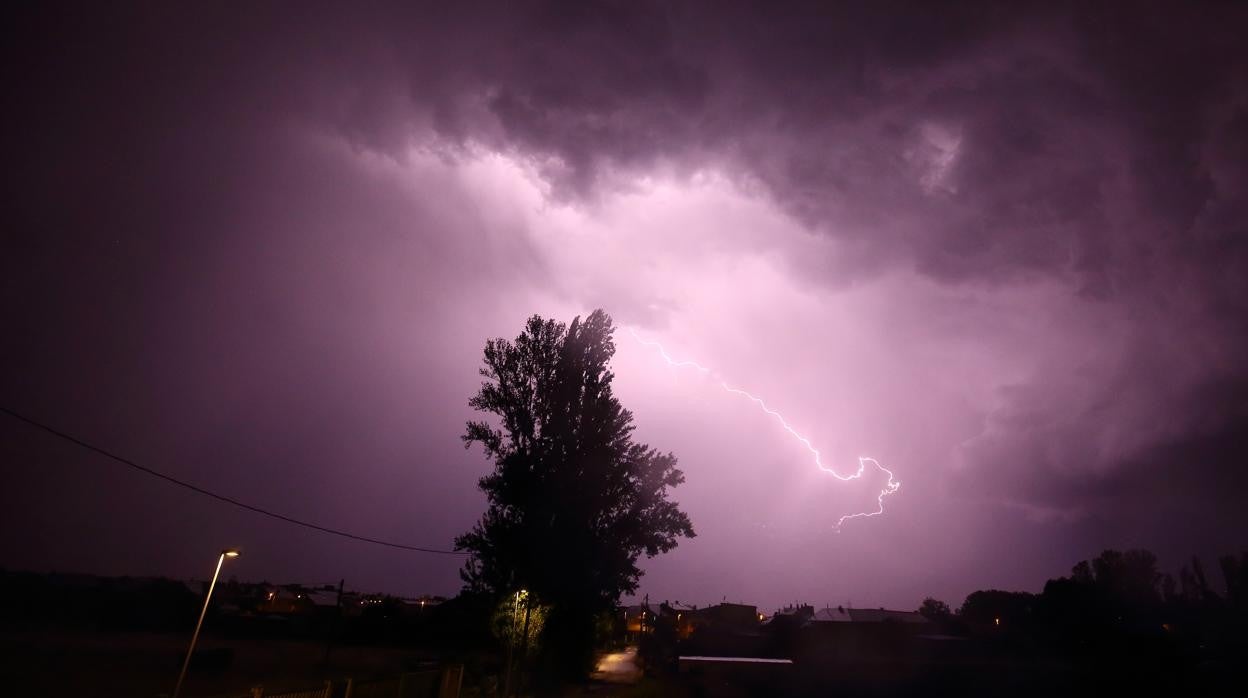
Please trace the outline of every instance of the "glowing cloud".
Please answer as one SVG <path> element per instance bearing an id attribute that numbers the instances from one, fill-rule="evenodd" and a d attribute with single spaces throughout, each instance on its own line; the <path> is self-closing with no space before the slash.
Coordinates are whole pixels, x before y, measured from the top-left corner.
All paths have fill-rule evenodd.
<path id="1" fill-rule="evenodd" d="M 820 451 L 813 446 L 809 439 L 795 430 L 781 413 L 769 407 L 763 399 L 744 390 L 731 386 L 725 381 L 718 379 L 710 369 L 694 361 L 673 359 L 659 342 L 642 338 L 633 328 L 629 327 L 627 332 L 641 345 L 655 349 L 661 358 L 670 366 L 676 368 L 692 368 L 702 373 L 713 376 L 725 392 L 743 397 L 755 404 L 766 414 L 774 418 L 782 427 L 787 432 L 810 452 L 817 468 L 841 481 L 849 481 L 861 478 L 864 474 L 868 463 L 887 475 L 888 480 L 877 496 L 877 508 L 873 511 L 852 513 L 841 516 L 835 524 L 835 529 L 839 532 L 840 527 L 846 520 L 876 516 L 884 512 L 883 500 L 887 496 L 896 492 L 901 485 L 892 471 L 882 466 L 873 458 L 863 456 L 858 458 L 858 467 L 853 474 L 843 475 L 822 463 Z"/>

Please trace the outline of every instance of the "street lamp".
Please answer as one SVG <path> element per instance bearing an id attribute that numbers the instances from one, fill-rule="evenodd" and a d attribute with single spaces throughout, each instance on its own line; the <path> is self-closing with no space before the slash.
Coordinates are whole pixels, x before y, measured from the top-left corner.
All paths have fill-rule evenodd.
<path id="1" fill-rule="evenodd" d="M 515 592 L 515 600 L 513 606 L 513 617 L 508 636 L 508 643 L 506 657 L 506 668 L 504 680 L 504 698 L 509 698 L 511 691 L 511 682 L 516 629 L 518 621 L 518 613 L 522 597 L 527 599 L 527 590 L 521 589 Z M 528 613 L 526 603 L 525 630 L 527 635 L 527 629 Z"/>
<path id="2" fill-rule="evenodd" d="M 223 549 L 220 554 L 194 633 L 172 697 L 178 698 L 197 640 L 219 573 L 225 559 L 238 557 L 241 553 L 236 549 Z"/>

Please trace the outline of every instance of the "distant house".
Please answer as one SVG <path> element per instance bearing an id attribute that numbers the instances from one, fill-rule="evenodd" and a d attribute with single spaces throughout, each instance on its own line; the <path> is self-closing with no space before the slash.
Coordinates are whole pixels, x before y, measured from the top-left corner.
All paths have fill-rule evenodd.
<path id="1" fill-rule="evenodd" d="M 305 592 L 305 597 L 309 600 L 313 607 L 320 608 L 335 608 L 338 604 L 338 594 L 336 589 L 313 589 Z"/>
<path id="2" fill-rule="evenodd" d="M 258 613 L 285 616 L 310 614 L 318 606 L 322 606 L 326 603 L 327 597 L 333 598 L 334 593 L 320 590 L 308 590 L 296 585 L 268 587 L 261 602 L 256 609 Z"/>
<path id="3" fill-rule="evenodd" d="M 653 631 L 658 617 L 655 611 L 646 603 L 624 606 L 622 613 L 626 642 L 637 642 L 642 635 Z"/>
<path id="4" fill-rule="evenodd" d="M 681 655 L 700 656 L 756 656 L 762 646 L 761 617 L 756 606 L 724 602 L 720 604 L 690 611 L 686 616 L 689 620 L 681 651 Z"/>
<path id="5" fill-rule="evenodd" d="M 849 608 L 839 606 L 835 608 L 826 608 L 813 612 L 810 618 L 810 623 L 879 623 L 890 622 L 916 626 L 924 628 L 930 626 L 930 621 L 919 613 L 910 611 L 899 611 L 883 609 Z"/>
<path id="6" fill-rule="evenodd" d="M 433 608 L 445 601 L 444 597 L 436 596 L 424 596 L 415 598 L 403 598 L 399 599 L 401 616 L 420 618 L 428 611 L 432 611 Z"/>
<path id="7" fill-rule="evenodd" d="M 232 579 L 227 581 L 218 581 L 211 601 L 216 613 L 223 616 L 248 616 L 258 611 L 271 585 L 241 582 Z M 201 599 L 207 592 L 209 581 L 190 580 L 182 583 Z"/>
<path id="8" fill-rule="evenodd" d="M 677 639 L 682 640 L 688 639 L 692 634 L 696 626 L 698 609 L 696 605 L 683 604 L 678 602 L 665 602 L 660 605 L 660 616 L 670 621 L 676 630 Z"/>
<path id="9" fill-rule="evenodd" d="M 916 612 L 883 609 L 847 608 L 839 606 L 821 609 L 812 613 L 804 627 L 797 651 L 808 659 L 843 661 L 873 661 L 894 658 L 901 654 L 911 653 L 917 638 L 931 631 L 932 625 L 928 619 Z"/>
<path id="10" fill-rule="evenodd" d="M 765 623 L 773 628 L 783 626 L 801 627 L 807 624 L 815 613 L 815 609 L 811 605 L 795 604 L 778 609 L 771 617 L 765 619 Z"/>
<path id="11" fill-rule="evenodd" d="M 840 606 L 833 608 L 824 608 L 813 612 L 810 621 L 814 623 L 845 622 L 852 622 L 849 612 L 851 610 Z"/>
<path id="12" fill-rule="evenodd" d="M 729 603 L 721 603 L 716 605 L 690 611 L 694 630 L 705 628 L 720 631 L 745 632 L 756 632 L 762 619 L 756 606 L 743 604 Z"/>

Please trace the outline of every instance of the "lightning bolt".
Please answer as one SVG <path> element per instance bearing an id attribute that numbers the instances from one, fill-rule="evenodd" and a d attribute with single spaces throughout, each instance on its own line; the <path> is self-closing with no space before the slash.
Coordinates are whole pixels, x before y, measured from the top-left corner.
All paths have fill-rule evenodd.
<path id="1" fill-rule="evenodd" d="M 745 398 L 756 405 L 762 412 L 776 420 L 780 426 L 810 453 L 817 468 L 841 481 L 849 481 L 863 478 L 868 463 L 888 476 L 888 480 L 877 496 L 877 507 L 874 511 L 858 512 L 841 516 L 835 525 L 837 532 L 845 521 L 856 518 L 863 518 L 881 515 L 884 511 L 884 498 L 896 492 L 900 486 L 892 471 L 884 467 L 872 457 L 859 457 L 857 470 L 851 475 L 843 475 L 822 463 L 821 455 L 808 438 L 799 433 L 785 418 L 781 413 L 771 408 L 763 399 L 744 390 L 731 386 L 727 382 L 717 378 L 710 369 L 694 361 L 674 359 L 659 342 L 642 338 L 633 327 L 628 327 L 629 334 L 640 344 L 656 350 L 660 357 L 670 366 L 676 368 L 692 368 L 703 374 L 715 377 L 720 386 L 725 392 Z"/>

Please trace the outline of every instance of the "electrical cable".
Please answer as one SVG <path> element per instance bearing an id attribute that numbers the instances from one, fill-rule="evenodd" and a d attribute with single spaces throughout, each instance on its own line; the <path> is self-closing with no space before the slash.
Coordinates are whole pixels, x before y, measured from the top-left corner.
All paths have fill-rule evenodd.
<path id="1" fill-rule="evenodd" d="M 246 510 L 306 528 L 354 540 L 407 551 L 446 555 L 469 555 L 467 551 L 439 549 L 403 544 L 359 535 L 291 517 L 237 500 L 173 477 L 142 465 L 7 408 L 0 405 L 0 411 L 18 420 L 100 455 L 130 467 L 141 472 L 214 499 Z"/>

